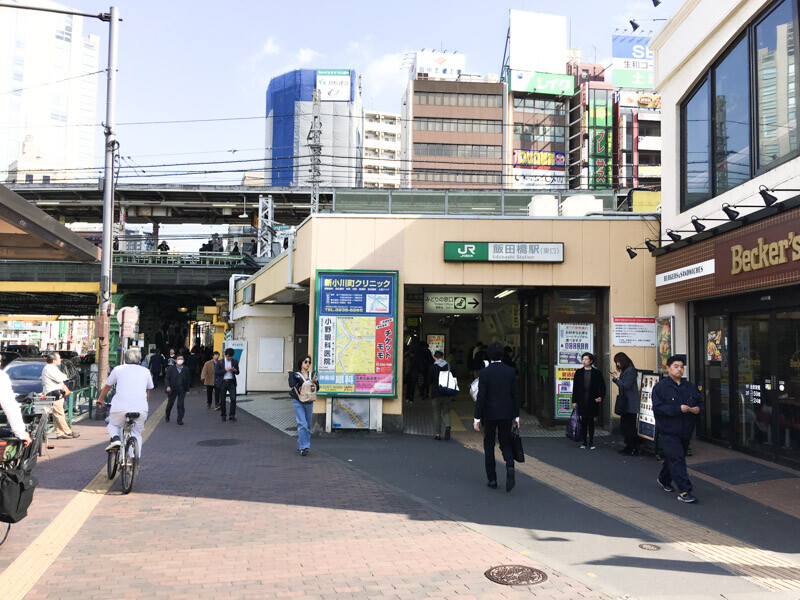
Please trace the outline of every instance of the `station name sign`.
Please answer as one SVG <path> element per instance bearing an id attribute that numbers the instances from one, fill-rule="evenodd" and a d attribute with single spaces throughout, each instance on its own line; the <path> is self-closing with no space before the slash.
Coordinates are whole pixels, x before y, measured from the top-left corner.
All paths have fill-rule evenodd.
<path id="1" fill-rule="evenodd" d="M 444 260 L 455 262 L 529 262 L 552 263 L 564 263 L 564 243 L 520 242 L 444 242 Z"/>

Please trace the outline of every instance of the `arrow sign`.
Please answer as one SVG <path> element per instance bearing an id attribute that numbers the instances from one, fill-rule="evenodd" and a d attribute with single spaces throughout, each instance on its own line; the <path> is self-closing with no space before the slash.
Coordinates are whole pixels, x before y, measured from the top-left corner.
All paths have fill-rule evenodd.
<path id="1" fill-rule="evenodd" d="M 481 314 L 482 292 L 460 292 L 425 292 L 423 299 L 423 312 L 429 314 Z"/>

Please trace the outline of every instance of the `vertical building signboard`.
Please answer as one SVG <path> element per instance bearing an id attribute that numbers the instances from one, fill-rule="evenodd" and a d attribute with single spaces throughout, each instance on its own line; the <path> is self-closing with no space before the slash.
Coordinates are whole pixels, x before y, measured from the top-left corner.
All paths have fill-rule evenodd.
<path id="1" fill-rule="evenodd" d="M 319 379 L 319 393 L 326 396 L 373 397 L 394 397 L 396 393 L 396 365 L 395 340 L 397 317 L 397 271 L 317 271 L 315 315 L 317 327 L 314 356 Z"/>
<path id="2" fill-rule="evenodd" d="M 558 331 L 557 352 L 555 370 L 555 418 L 567 418 L 571 416 L 572 388 L 573 377 L 577 369 L 582 368 L 581 355 L 586 352 L 593 352 L 594 330 L 594 325 L 589 323 L 558 323 Z"/>
<path id="3" fill-rule="evenodd" d="M 588 88 L 588 93 L 583 96 L 587 98 L 586 108 L 588 119 L 589 165 L 589 187 L 593 189 L 612 189 L 612 133 L 613 129 L 612 90 Z"/>

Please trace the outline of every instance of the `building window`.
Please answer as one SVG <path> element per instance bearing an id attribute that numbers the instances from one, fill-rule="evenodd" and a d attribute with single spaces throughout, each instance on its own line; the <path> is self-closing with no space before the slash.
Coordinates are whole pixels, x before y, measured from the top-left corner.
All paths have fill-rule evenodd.
<path id="1" fill-rule="evenodd" d="M 747 55 L 749 38 L 746 34 L 714 70 L 715 99 L 714 103 L 715 117 L 714 157 L 715 165 L 715 194 L 720 194 L 749 180 L 751 171 L 750 148 L 750 127 L 749 78 Z"/>
<path id="2" fill-rule="evenodd" d="M 795 75 L 796 65 L 794 50 L 795 20 L 792 2 L 785 0 L 754 27 L 755 43 L 756 102 L 758 113 L 758 167 L 763 168 L 797 152 L 795 95 L 796 91 Z"/>
<path id="3" fill-rule="evenodd" d="M 501 146 L 478 145 L 462 144 L 438 144 L 414 143 L 414 155 L 419 156 L 438 156 L 458 158 L 478 158 L 497 159 L 501 158 Z"/>
<path id="4" fill-rule="evenodd" d="M 682 150 L 684 195 L 683 200 L 683 210 L 696 205 L 711 198 L 709 153 L 710 143 L 710 130 L 709 81 L 706 79 L 689 100 L 682 106 L 683 145 Z"/>
<path id="5" fill-rule="evenodd" d="M 33 174 L 25 174 L 25 183 L 31 183 L 31 185 L 34 181 L 34 179 Z"/>

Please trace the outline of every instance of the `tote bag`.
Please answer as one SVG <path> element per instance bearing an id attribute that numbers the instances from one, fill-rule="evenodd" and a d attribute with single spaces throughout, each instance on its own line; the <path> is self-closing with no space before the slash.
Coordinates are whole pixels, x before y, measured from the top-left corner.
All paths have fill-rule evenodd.
<path id="1" fill-rule="evenodd" d="M 580 416 L 578 414 L 576 409 L 573 409 L 571 416 L 566 428 L 566 437 L 574 441 L 582 441 L 583 437 L 582 432 L 582 424 Z"/>
<path id="2" fill-rule="evenodd" d="M 456 379 L 449 370 L 439 372 L 438 389 L 437 387 L 439 395 L 454 396 L 458 394 L 460 390 Z"/>

